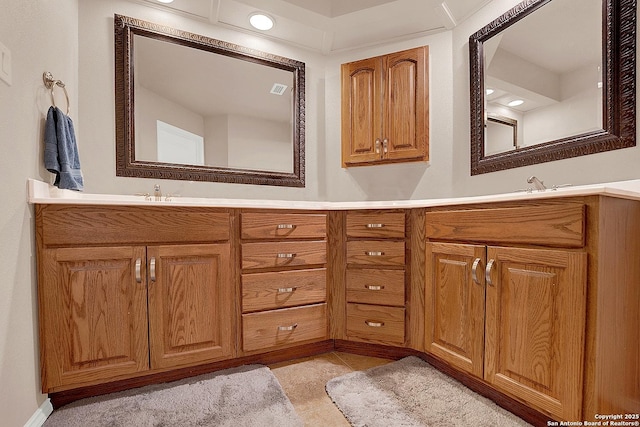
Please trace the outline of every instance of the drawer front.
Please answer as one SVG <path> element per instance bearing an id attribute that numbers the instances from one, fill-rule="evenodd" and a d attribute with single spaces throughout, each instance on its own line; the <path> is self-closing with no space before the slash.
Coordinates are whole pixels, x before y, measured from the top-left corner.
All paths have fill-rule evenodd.
<path id="1" fill-rule="evenodd" d="M 405 270 L 356 269 L 358 270 L 347 270 L 346 298 L 348 302 L 385 305 L 404 306 L 405 302 Z"/>
<path id="2" fill-rule="evenodd" d="M 579 248 L 584 246 L 585 238 L 586 210 L 583 204 L 574 203 L 565 205 L 535 206 L 510 208 L 495 208 L 454 211 L 435 211 L 426 213 L 426 237 L 432 239 L 467 241 L 504 244 L 508 243 L 537 244 L 546 246 L 569 247 Z"/>
<path id="3" fill-rule="evenodd" d="M 347 237 L 396 238 L 405 238 L 405 213 L 363 212 L 348 212 L 346 222 Z"/>
<path id="4" fill-rule="evenodd" d="M 242 245 L 242 269 L 252 269 L 282 267 L 295 267 L 297 266 L 326 264 L 326 241 L 296 242 L 285 241 L 287 242 L 262 242 L 246 243 Z"/>
<path id="5" fill-rule="evenodd" d="M 309 238 L 322 239 L 326 238 L 326 214 L 292 214 L 270 213 L 241 213 L 241 237 L 244 239 L 282 239 Z"/>
<path id="6" fill-rule="evenodd" d="M 405 266 L 405 249 L 404 242 L 392 241 L 375 241 L 351 241 L 347 242 L 347 264 L 370 265 L 374 265 L 379 266 L 383 265 L 392 266 Z"/>
<path id="7" fill-rule="evenodd" d="M 326 302 L 326 268 L 319 269 L 275 272 L 247 274 L 242 274 L 242 307 L 243 313 L 261 310 L 275 309 L 307 304 Z"/>
<path id="8" fill-rule="evenodd" d="M 304 341 L 313 340 L 321 341 L 327 339 L 327 325 L 326 304 L 318 304 L 316 305 L 267 311 L 242 315 L 243 329 L 243 350 L 251 351 L 289 345 Z"/>
<path id="9" fill-rule="evenodd" d="M 383 307 L 374 305 L 356 304 L 347 304 L 347 338 L 357 338 L 374 341 L 389 342 L 400 344 L 404 343 L 405 319 L 405 309 L 396 307 Z"/>

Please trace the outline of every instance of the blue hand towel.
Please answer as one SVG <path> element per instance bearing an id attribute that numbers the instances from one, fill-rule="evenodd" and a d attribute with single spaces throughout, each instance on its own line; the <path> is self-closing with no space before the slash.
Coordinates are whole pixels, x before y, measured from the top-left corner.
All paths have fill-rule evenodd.
<path id="1" fill-rule="evenodd" d="M 67 189 L 83 191 L 83 179 L 81 171 L 75 135 L 72 120 L 57 107 L 53 106 L 49 108 L 45 125 L 45 145 L 44 160 L 45 166 L 48 170 L 56 175 L 54 185 L 62 189 Z"/>

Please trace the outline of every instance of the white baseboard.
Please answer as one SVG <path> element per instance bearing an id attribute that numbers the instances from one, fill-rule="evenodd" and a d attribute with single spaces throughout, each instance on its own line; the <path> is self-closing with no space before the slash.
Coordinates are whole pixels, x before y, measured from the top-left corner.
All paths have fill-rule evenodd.
<path id="1" fill-rule="evenodd" d="M 49 416 L 53 411 L 53 407 L 51 403 L 50 399 L 46 399 L 26 423 L 24 427 L 41 427 Z"/>

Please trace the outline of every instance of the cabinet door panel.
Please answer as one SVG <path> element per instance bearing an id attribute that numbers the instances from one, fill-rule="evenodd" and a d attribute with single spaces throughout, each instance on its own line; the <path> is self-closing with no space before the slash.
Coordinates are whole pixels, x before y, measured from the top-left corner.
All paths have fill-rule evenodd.
<path id="1" fill-rule="evenodd" d="M 485 379 L 499 388 L 519 397 L 560 418 L 570 420 L 580 419 L 581 414 L 582 376 L 586 295 L 586 253 L 574 252 L 489 247 L 487 258 L 494 261 L 493 271 L 487 284 L 485 370 Z"/>
<path id="2" fill-rule="evenodd" d="M 149 327 L 151 365 L 153 369 L 193 364 L 232 357 L 232 316 L 233 286 L 230 275 L 229 264 L 229 244 L 224 244 L 202 245 L 159 246 L 148 248 L 149 274 Z M 150 265 L 155 261 L 155 276 Z"/>
<path id="3" fill-rule="evenodd" d="M 375 161 L 381 158 L 380 150 L 381 146 L 376 147 L 375 140 L 381 138 L 381 99 L 380 95 L 381 85 L 381 62 L 379 58 L 372 58 L 347 64 L 343 64 L 342 69 L 342 159 L 343 165 Z"/>
<path id="4" fill-rule="evenodd" d="M 427 323 L 425 341 L 427 350 L 462 370 L 481 377 L 483 373 L 484 323 L 485 311 L 484 268 L 485 246 L 454 244 L 427 243 L 426 248 L 427 267 L 426 272 L 426 291 L 425 306 Z M 477 259 L 476 276 L 479 283 L 473 281 L 472 267 Z"/>
<path id="5" fill-rule="evenodd" d="M 147 289 L 143 279 L 145 250 L 141 247 L 116 247 L 112 248 L 68 248 L 44 250 L 39 292 L 40 298 L 41 361 L 43 369 L 42 383 L 44 391 L 61 390 L 73 385 L 96 383 L 148 369 L 147 319 L 146 310 Z M 140 283 L 136 279 L 136 263 L 140 260 Z"/>
<path id="6" fill-rule="evenodd" d="M 390 159 L 417 159 L 426 158 L 428 147 L 428 90 L 427 86 L 428 76 L 428 69 L 426 65 L 427 47 L 423 47 L 388 55 L 385 63 L 386 67 L 386 91 L 385 96 L 387 108 L 384 119 L 385 136 L 388 140 L 389 147 L 386 156 Z"/>

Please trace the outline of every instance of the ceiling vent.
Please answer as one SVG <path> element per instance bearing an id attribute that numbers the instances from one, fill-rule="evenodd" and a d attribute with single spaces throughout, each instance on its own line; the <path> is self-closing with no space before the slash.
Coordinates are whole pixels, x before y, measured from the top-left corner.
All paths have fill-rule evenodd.
<path id="1" fill-rule="evenodd" d="M 275 83 L 272 88 L 270 92 L 272 94 L 279 95 L 283 95 L 286 90 L 288 86 L 283 84 L 277 83 Z"/>

